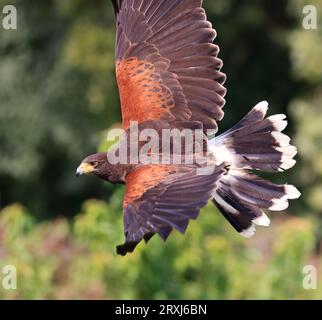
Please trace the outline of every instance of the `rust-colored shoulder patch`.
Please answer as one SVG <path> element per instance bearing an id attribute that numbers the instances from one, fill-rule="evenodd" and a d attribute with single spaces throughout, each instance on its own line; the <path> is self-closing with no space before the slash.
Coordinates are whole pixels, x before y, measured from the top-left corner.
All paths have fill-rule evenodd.
<path id="1" fill-rule="evenodd" d="M 133 57 L 126 60 L 117 62 L 116 67 L 116 74 L 120 95 L 123 123 L 123 127 L 126 131 L 130 126 L 130 121 L 136 121 L 140 123 L 148 120 L 167 119 L 172 119 L 174 118 L 170 110 L 175 107 L 175 104 L 173 96 L 169 88 L 162 83 L 161 76 L 156 72 L 156 68 L 152 63 L 145 61 L 140 61 L 136 58 Z"/>
<path id="2" fill-rule="evenodd" d="M 132 202 L 141 198 L 147 190 L 155 187 L 165 180 L 165 178 L 171 174 L 176 172 L 176 166 L 166 165 L 150 165 L 139 168 L 128 175 L 126 179 L 126 191 L 123 205 L 125 209 Z"/>

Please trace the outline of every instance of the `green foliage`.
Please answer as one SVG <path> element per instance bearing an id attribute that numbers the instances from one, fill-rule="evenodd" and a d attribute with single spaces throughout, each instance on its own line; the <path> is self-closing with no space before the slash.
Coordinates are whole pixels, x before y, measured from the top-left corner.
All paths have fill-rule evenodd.
<path id="1" fill-rule="evenodd" d="M 114 72 L 114 19 L 112 11 L 106 1 L 97 1 L 94 8 L 89 1 L 73 1 L 73 5 L 67 5 L 62 1 L 11 1 L 18 9 L 18 30 L 5 31 L 0 27 L 0 66 L 1 70 L 0 93 L 1 104 L 0 113 L 0 190 L 6 190 L 2 196 L 2 203 L 22 202 L 35 213 L 42 218 L 55 216 L 62 211 L 67 215 L 77 210 L 82 199 L 92 195 L 92 190 L 96 190 L 96 195 L 103 191 L 100 184 L 85 184 L 75 183 L 74 172 L 82 158 L 96 151 L 101 131 L 109 127 L 120 118 Z M 28 192 L 32 187 L 34 194 Z"/>
<path id="2" fill-rule="evenodd" d="M 319 29 L 312 31 L 305 30 L 300 26 L 291 32 L 289 40 L 293 60 L 292 69 L 296 77 L 304 81 L 303 86 L 310 88 L 304 92 L 293 100 L 289 108 L 291 114 L 295 121 L 296 131 L 295 143 L 299 149 L 300 162 L 297 168 L 297 175 L 299 183 L 301 183 L 304 195 L 302 200 L 311 213 L 318 217 L 322 216 L 322 203 L 321 199 L 322 183 L 322 132 L 321 128 L 322 116 L 322 68 L 321 64 L 322 44 L 322 33 L 321 29 L 322 17 L 322 2 L 317 0 L 309 3 L 317 8 Z M 300 0 L 294 1 L 294 7 L 300 11 L 307 2 Z M 321 233 L 319 230 L 319 236 L 321 239 Z"/>
<path id="3" fill-rule="evenodd" d="M 319 26 L 317 30 L 312 31 L 305 30 L 301 25 L 292 31 L 289 37 L 289 41 L 291 49 L 291 53 L 292 63 L 295 75 L 299 78 L 307 81 L 310 83 L 321 85 L 322 79 L 322 69 L 320 64 L 320 60 L 322 53 L 322 31 L 321 27 L 322 15 L 322 5 L 320 0 L 312 0 L 309 4 L 314 6 L 317 10 L 317 18 Z M 292 11 L 298 15 L 299 19 L 303 18 L 302 11 L 304 6 L 308 5 L 307 1 L 303 0 L 294 0 L 289 3 Z"/>
<path id="4" fill-rule="evenodd" d="M 40 299 L 38 298 L 57 299 L 105 298 L 110 299 L 291 299 L 308 298 L 317 299 L 321 297 L 321 289 L 308 291 L 304 290 L 302 285 L 303 277 L 302 269 L 314 256 L 314 224 L 308 220 L 297 218 L 287 220 L 275 219 L 271 231 L 262 230 L 256 238 L 249 242 L 237 235 L 211 205 L 202 212 L 198 222 L 191 223 L 188 233 L 184 236 L 174 232 L 166 244 L 155 236 L 147 246 L 142 242 L 134 254 L 124 257 L 116 256 L 115 245 L 122 242 L 122 218 L 120 209 L 101 201 L 91 200 L 84 203 L 81 212 L 70 225 L 64 218 L 48 223 L 34 224 L 33 220 L 25 209 L 18 205 L 9 206 L 0 213 L 0 231 L 1 237 L 0 252 L 2 256 L 1 265 L 12 264 L 17 267 L 18 282 L 16 291 L 7 291 L 0 289 L 0 298 Z"/>

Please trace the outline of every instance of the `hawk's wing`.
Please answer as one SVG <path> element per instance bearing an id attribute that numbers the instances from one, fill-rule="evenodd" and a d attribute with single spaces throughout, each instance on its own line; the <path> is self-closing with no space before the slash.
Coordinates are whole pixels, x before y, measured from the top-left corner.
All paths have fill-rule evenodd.
<path id="1" fill-rule="evenodd" d="M 129 174 L 126 180 L 126 192 L 124 202 L 124 223 L 126 243 L 116 249 L 119 255 L 125 255 L 129 252 L 133 252 L 138 243 L 144 238 L 147 242 L 154 234 L 158 234 L 163 240 L 167 239 L 173 229 L 175 229 L 184 234 L 190 220 L 198 217 L 200 209 L 206 205 L 216 187 L 216 183 L 225 171 L 224 165 L 218 167 L 213 173 L 206 175 L 198 175 L 195 167 L 191 167 L 164 165 L 152 165 L 139 168 Z"/>
<path id="2" fill-rule="evenodd" d="M 222 108 L 225 103 L 224 97 L 227 92 L 223 85 L 226 79 L 225 74 L 221 73 L 222 61 L 217 57 L 219 50 L 218 46 L 213 44 L 216 34 L 202 7 L 202 0 L 112 0 L 115 9 L 117 22 L 116 51 L 116 72 L 120 95 L 124 128 L 128 129 L 131 121 L 143 122 L 147 120 L 159 120 L 200 121 L 204 126 L 204 130 L 217 130 L 216 121 L 221 120 L 224 114 Z"/>

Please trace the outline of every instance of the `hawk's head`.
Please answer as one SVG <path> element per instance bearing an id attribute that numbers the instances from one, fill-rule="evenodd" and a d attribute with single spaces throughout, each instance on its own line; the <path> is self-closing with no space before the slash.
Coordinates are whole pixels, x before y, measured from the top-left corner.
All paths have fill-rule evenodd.
<path id="1" fill-rule="evenodd" d="M 99 154 L 94 154 L 89 156 L 83 160 L 79 167 L 77 168 L 76 175 L 79 177 L 83 175 L 94 175 L 99 177 L 104 176 L 106 176 L 107 172 L 106 171 L 108 168 L 109 164 L 107 160 L 107 154 L 105 153 L 97 153 Z"/>
<path id="2" fill-rule="evenodd" d="M 91 155 L 84 159 L 80 165 L 77 169 L 76 174 L 79 177 L 83 175 L 92 175 L 109 182 L 114 183 L 123 183 L 129 166 L 118 164 L 114 165 L 109 162 L 107 153 L 103 152 L 104 153 L 99 153 Z"/>

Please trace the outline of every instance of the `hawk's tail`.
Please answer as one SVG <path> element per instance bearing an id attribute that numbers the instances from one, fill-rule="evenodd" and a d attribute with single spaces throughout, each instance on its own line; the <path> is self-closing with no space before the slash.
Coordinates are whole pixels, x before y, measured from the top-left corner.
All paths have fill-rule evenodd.
<path id="1" fill-rule="evenodd" d="M 249 237 L 255 235 L 255 225 L 269 226 L 270 221 L 262 209 L 267 209 L 273 211 L 283 211 L 289 206 L 288 200 L 300 198 L 300 193 L 293 185 L 278 185 L 256 176 L 249 170 L 255 170 L 271 172 L 280 172 L 289 169 L 297 162 L 293 159 L 297 153 L 297 149 L 290 144 L 290 138 L 281 132 L 287 127 L 286 115 L 276 115 L 265 118 L 268 108 L 268 102 L 262 102 L 253 109 L 237 124 L 227 132 L 215 138 L 210 140 L 210 146 L 216 158 L 216 163 L 228 162 L 231 170 L 219 182 L 213 196 L 213 201 L 218 208 L 235 229 L 244 236 Z"/>

